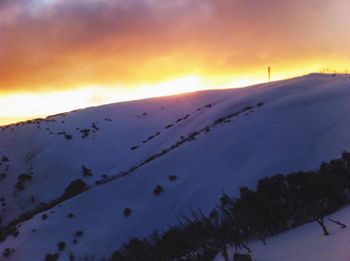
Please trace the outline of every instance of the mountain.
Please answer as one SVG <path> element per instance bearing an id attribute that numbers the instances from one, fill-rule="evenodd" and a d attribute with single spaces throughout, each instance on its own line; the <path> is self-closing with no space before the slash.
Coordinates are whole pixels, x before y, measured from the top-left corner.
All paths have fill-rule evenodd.
<path id="1" fill-rule="evenodd" d="M 207 214 L 215 205 L 223 192 L 235 197 L 242 186 L 255 187 L 257 180 L 266 176 L 294 171 L 315 169 L 324 161 L 339 157 L 343 151 L 350 149 L 350 118 L 347 114 L 350 110 L 350 77 L 343 75 L 311 74 L 303 77 L 238 89 L 199 92 L 174 96 L 119 103 L 80 110 L 17 124 L 0 127 L 0 213 L 2 231 L 8 230 L 10 224 L 17 226 L 18 234 L 6 236 L 0 244 L 0 252 L 9 247 L 15 251 L 5 260 L 44 260 L 46 254 L 57 252 L 57 244 L 65 241 L 65 249 L 61 251 L 59 260 L 69 260 L 68 255 L 81 256 L 87 255 L 108 256 L 131 237 L 143 237 L 156 229 L 162 230 L 176 223 L 180 215 L 188 215 L 192 209 L 199 209 Z M 75 184 L 75 180 L 80 180 L 78 191 L 70 193 Z"/>

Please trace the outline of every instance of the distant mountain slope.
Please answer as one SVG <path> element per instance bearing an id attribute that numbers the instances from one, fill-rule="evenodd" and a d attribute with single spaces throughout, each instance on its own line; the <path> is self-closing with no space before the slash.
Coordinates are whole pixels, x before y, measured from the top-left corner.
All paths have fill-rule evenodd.
<path id="1" fill-rule="evenodd" d="M 46 254 L 57 252 L 57 242 L 66 242 L 66 247 L 60 254 L 60 260 L 67 260 L 70 253 L 76 256 L 95 253 L 99 256 L 110 253 L 133 236 L 141 237 L 157 229 L 163 229 L 176 222 L 178 215 L 188 213 L 192 208 L 207 211 L 213 208 L 222 193 L 235 194 L 240 186 L 254 186 L 259 178 L 269 175 L 316 168 L 323 161 L 339 157 L 342 151 L 350 149 L 350 116 L 350 80 L 347 76 L 313 75 L 240 89 L 200 92 L 183 95 L 114 104 L 81 110 L 51 117 L 45 120 L 9 126 L 0 128 L 0 213 L 3 226 L 23 213 L 34 209 L 59 197 L 73 180 L 81 179 L 88 184 L 89 190 L 20 224 L 18 237 L 10 236 L 0 244 L 0 251 L 8 247 L 16 250 L 7 260 L 43 260 Z M 152 192 L 158 184 L 164 189 L 158 196 Z M 131 215 L 124 218 L 124 208 L 131 208 Z M 169 175 L 177 176 L 175 180 L 169 180 Z M 78 231 L 84 232 L 81 236 L 74 234 Z"/>

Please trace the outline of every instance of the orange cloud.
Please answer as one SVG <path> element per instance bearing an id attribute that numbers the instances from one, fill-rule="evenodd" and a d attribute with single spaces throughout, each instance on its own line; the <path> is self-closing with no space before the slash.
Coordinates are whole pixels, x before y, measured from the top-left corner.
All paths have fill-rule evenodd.
<path id="1" fill-rule="evenodd" d="M 350 5 L 347 0 L 328 1 L 324 0 L 293 1 L 195 0 L 190 1 L 134 0 L 127 1 L 87 0 L 1 0 L 0 5 L 0 92 L 27 91 L 56 91 L 61 89 L 91 85 L 115 85 L 128 87 L 144 83 L 165 81 L 174 78 L 193 74 L 205 77 L 227 77 L 262 72 L 267 65 L 272 65 L 275 72 L 283 73 L 293 70 L 309 70 L 326 66 L 345 68 L 349 63 L 342 58 L 350 54 L 348 47 L 350 40 L 347 15 Z"/>

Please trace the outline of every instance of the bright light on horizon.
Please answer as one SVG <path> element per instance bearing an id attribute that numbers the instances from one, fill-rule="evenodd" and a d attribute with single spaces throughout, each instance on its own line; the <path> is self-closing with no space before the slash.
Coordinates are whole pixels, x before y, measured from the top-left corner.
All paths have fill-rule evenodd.
<path id="1" fill-rule="evenodd" d="M 112 103 L 136 100 L 174 95 L 205 90 L 226 89 L 248 87 L 253 85 L 267 82 L 267 71 L 261 71 L 255 74 L 224 77 L 189 75 L 173 79 L 160 83 L 138 85 L 133 87 L 117 85 L 113 86 L 95 85 L 73 88 L 66 90 L 61 90 L 54 92 L 19 92 L 0 95 L 0 126 L 36 118 L 40 118 L 64 112 Z M 272 66 L 272 80 L 276 81 L 290 78 L 305 75 L 311 72 L 316 72 L 321 70 L 319 66 L 313 66 L 310 71 L 300 70 L 290 70 L 286 72 L 275 72 Z"/>
<path id="2" fill-rule="evenodd" d="M 261 76 L 243 77 L 234 80 L 230 79 L 217 79 L 213 78 L 207 79 L 194 75 L 191 75 L 156 84 L 147 84 L 130 88 L 120 88 L 120 86 L 90 86 L 68 90 L 63 90 L 56 92 L 33 93 L 23 92 L 4 95 L 0 98 L 0 126 L 30 119 L 44 117 L 55 114 L 84 108 L 94 106 L 117 102 L 136 100 L 180 94 L 191 92 L 204 90 L 221 89 L 245 87 L 256 84 L 266 82 Z M 275 77 L 275 80 L 279 80 L 284 77 Z M 285 78 L 289 77 L 286 74 Z"/>

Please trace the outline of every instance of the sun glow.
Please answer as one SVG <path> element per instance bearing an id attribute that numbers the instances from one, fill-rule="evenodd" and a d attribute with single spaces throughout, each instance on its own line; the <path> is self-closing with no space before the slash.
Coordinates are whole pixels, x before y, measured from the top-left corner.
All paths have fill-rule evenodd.
<path id="1" fill-rule="evenodd" d="M 64 91 L 54 92 L 46 92 L 28 93 L 28 92 L 0 95 L 0 125 L 3 125 L 33 118 L 41 117 L 82 108 L 116 102 L 149 98 L 180 94 L 207 89 L 220 89 L 225 88 L 240 87 L 259 82 L 259 79 L 239 79 L 232 81 L 225 79 L 207 79 L 194 75 L 190 75 L 155 84 L 147 84 L 126 88 L 121 88 L 121 86 L 88 86 Z"/>
<path id="2" fill-rule="evenodd" d="M 131 88 L 123 88 L 108 86 L 87 86 L 83 88 L 79 88 L 66 91 L 38 93 L 17 93 L 0 96 L 0 125 L 12 123 L 22 120 L 38 117 L 42 117 L 66 111 L 115 102 L 141 99 L 145 98 L 169 95 L 201 90 L 206 85 L 197 76 L 188 76 L 181 78 L 154 85 L 150 84 L 146 85 L 138 86 Z"/>
<path id="3" fill-rule="evenodd" d="M 254 74 L 241 74 L 225 76 L 220 75 L 216 76 L 190 75 L 184 76 L 158 83 L 151 83 L 133 86 L 115 85 L 98 85 L 82 86 L 65 90 L 39 92 L 19 92 L 7 94 L 0 94 L 0 126 L 21 121 L 50 115 L 73 110 L 110 103 L 117 102 L 180 94 L 185 93 L 203 90 L 244 87 L 267 81 L 267 71 L 262 70 Z M 272 67 L 272 80 L 279 80 L 302 75 L 307 73 L 321 71 L 320 66 L 305 66 L 310 69 L 309 71 L 301 70 L 289 70 L 274 72 L 274 67 Z"/>

